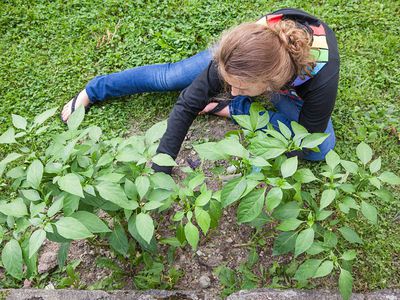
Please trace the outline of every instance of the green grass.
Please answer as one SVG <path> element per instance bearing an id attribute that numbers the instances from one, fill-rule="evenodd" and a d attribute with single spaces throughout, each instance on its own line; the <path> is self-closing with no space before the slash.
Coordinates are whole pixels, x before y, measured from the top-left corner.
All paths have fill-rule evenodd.
<path id="1" fill-rule="evenodd" d="M 211 1 L 118 1 L 114 0 L 48 1 L 13 1 L 1 0 L 0 8 L 0 133 L 5 131 L 11 124 L 11 112 L 29 117 L 52 107 L 60 108 L 95 76 L 118 71 L 145 64 L 179 61 L 204 49 L 226 28 L 246 20 L 254 20 L 263 14 L 282 7 L 298 7 L 321 18 L 333 28 L 338 38 L 341 60 L 341 70 L 339 90 L 333 120 L 338 142 L 336 150 L 343 158 L 355 156 L 355 146 L 362 140 L 367 142 L 383 160 L 383 167 L 400 174 L 400 152 L 397 138 L 388 134 L 387 128 L 393 126 L 400 130 L 399 95 L 400 61 L 397 57 L 400 50 L 400 26 L 396 17 L 400 14 L 400 1 L 316 1 L 312 2 L 296 1 L 234 1 L 229 0 Z M 357 277 L 355 284 L 358 290 L 394 287 L 400 287 L 399 255 L 400 251 L 400 226 L 392 219 L 400 209 L 399 198 L 400 192 L 397 188 L 393 203 L 375 202 L 379 209 L 379 226 L 368 225 L 363 221 L 356 225 L 366 241 L 361 258 L 355 266 Z M 157 120 L 167 117 L 178 92 L 135 95 L 112 101 L 106 101 L 107 105 L 94 107 L 84 120 L 85 124 L 99 124 L 108 137 L 126 134 L 132 122 L 146 128 Z M 66 126 L 58 118 L 53 118 L 51 127 L 56 131 Z M 111 40 L 98 46 L 98 42 L 108 31 L 115 34 Z M 0 159 L 4 156 L 5 148 L 0 148 Z"/>

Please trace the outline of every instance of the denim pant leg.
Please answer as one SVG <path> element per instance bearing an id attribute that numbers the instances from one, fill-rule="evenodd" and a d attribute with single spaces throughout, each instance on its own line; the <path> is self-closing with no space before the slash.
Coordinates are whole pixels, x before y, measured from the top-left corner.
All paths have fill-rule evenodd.
<path id="1" fill-rule="evenodd" d="M 303 104 L 303 100 L 286 95 L 276 93 L 272 95 L 271 101 L 279 112 L 268 111 L 271 123 L 275 129 L 279 131 L 278 121 L 282 122 L 291 129 L 290 121 L 294 121 L 298 122 L 299 114 Z M 328 138 L 319 146 L 320 152 L 315 152 L 311 151 L 303 158 L 313 161 L 323 160 L 328 152 L 334 148 L 336 140 L 331 118 L 325 131 L 325 132 L 330 134 Z M 229 106 L 230 114 L 232 115 L 249 114 L 250 106 L 252 101 L 249 97 L 243 96 L 236 96 L 231 102 Z"/>
<path id="2" fill-rule="evenodd" d="M 105 100 L 109 98 L 125 96 L 143 92 L 173 91 L 177 90 L 181 90 L 187 87 L 208 65 L 212 58 L 211 50 L 205 50 L 191 57 L 178 62 L 141 66 L 119 72 L 106 75 L 101 75 L 94 78 L 87 84 L 86 89 L 89 99 L 92 103 Z"/>

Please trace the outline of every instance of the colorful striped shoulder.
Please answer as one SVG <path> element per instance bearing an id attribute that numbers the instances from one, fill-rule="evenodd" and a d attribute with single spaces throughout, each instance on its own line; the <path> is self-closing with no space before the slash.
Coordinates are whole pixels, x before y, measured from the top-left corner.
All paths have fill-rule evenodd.
<path id="1" fill-rule="evenodd" d="M 311 72 L 311 75 L 314 76 L 325 66 L 329 59 L 329 49 L 326 37 L 325 27 L 321 24 L 306 25 L 312 30 L 313 34 L 313 42 L 311 48 L 311 54 L 315 57 L 316 61 L 316 65 Z M 284 14 L 269 14 L 256 21 L 260 24 L 265 24 L 272 27 L 280 21 L 285 18 Z M 291 84 L 293 87 L 301 85 L 313 77 L 311 77 L 304 75 L 302 80 L 299 75 Z"/>

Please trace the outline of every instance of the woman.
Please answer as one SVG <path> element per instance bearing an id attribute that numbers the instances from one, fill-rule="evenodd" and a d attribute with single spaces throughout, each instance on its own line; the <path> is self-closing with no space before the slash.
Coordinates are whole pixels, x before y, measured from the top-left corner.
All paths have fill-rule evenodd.
<path id="1" fill-rule="evenodd" d="M 269 111 L 270 121 L 278 130 L 278 120 L 290 127 L 290 121 L 297 121 L 310 132 L 325 132 L 331 135 L 319 146 L 320 152 L 304 151 L 291 154 L 309 160 L 322 160 L 335 144 L 335 137 L 330 117 L 333 110 L 337 92 L 339 75 L 339 58 L 336 39 L 334 33 L 325 23 L 302 11 L 288 8 L 279 10 L 264 16 L 255 23 L 244 23 L 224 33 L 214 49 L 201 52 L 194 56 L 176 63 L 161 64 L 138 67 L 109 75 L 98 76 L 91 80 L 83 91 L 64 106 L 61 117 L 64 122 L 78 105 L 83 105 L 88 108 L 91 104 L 109 98 L 123 96 L 141 92 L 183 90 L 169 116 L 167 130 L 160 142 L 157 153 L 165 153 L 176 158 L 188 129 L 198 114 L 209 113 L 229 117 L 233 115 L 248 114 L 251 102 L 249 97 L 269 93 L 271 101 L 279 112 Z M 230 87 L 231 101 L 212 102 L 212 99 L 223 91 L 226 84 Z M 161 167 L 154 165 L 154 170 L 170 173 L 171 167 Z"/>

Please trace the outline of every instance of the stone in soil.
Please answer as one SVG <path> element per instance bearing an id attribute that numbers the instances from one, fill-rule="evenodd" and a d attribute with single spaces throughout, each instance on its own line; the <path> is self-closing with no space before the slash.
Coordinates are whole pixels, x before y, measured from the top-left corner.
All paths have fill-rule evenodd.
<path id="1" fill-rule="evenodd" d="M 210 278 L 206 275 L 202 275 L 199 279 L 199 283 L 201 288 L 204 289 L 208 288 L 209 287 L 211 282 Z"/>

